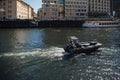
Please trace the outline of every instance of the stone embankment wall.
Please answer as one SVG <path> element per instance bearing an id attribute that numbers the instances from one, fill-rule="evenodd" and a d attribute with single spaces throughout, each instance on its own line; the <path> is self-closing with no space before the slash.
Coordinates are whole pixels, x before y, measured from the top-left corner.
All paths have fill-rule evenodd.
<path id="1" fill-rule="evenodd" d="M 57 20 L 53 21 L 39 21 L 38 24 L 39 27 L 82 27 L 82 24 L 85 22 L 82 20 Z"/>
<path id="2" fill-rule="evenodd" d="M 0 21 L 0 28 L 39 28 L 54 27 L 81 27 L 84 22 L 85 21 L 80 20 L 82 21 L 77 20 L 73 21 L 74 20 L 68 20 L 64 21 L 66 20 L 61 20 L 47 21 L 41 21 L 27 20 L 13 20 L 9 21 Z"/>

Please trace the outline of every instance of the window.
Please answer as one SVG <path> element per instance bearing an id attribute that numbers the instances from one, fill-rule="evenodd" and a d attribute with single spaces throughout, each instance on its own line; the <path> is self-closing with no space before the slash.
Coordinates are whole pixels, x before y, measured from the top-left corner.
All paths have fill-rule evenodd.
<path id="1" fill-rule="evenodd" d="M 4 6 L 7 4 L 3 3 L 3 7 Z"/>
<path id="2" fill-rule="evenodd" d="M 80 13 L 81 16 L 84 16 L 86 14 L 84 13 Z"/>
<path id="3" fill-rule="evenodd" d="M 44 16 L 46 16 L 46 13 L 44 13 Z"/>
<path id="4" fill-rule="evenodd" d="M 68 4 L 70 4 L 70 1 L 68 1 Z"/>
<path id="5" fill-rule="evenodd" d="M 4 11 L 6 7 L 3 7 Z"/>
<path id="6" fill-rule="evenodd" d="M 4 13 L 3 11 L 3 15 L 6 15 L 5 11 Z"/>
<path id="7" fill-rule="evenodd" d="M 8 10 L 8 13 L 12 13 L 12 11 L 10 10 Z"/>
<path id="8" fill-rule="evenodd" d="M 7 2 L 11 4 L 12 2 L 13 1 L 9 1 Z"/>
<path id="9" fill-rule="evenodd" d="M 12 15 L 8 15 L 8 18 L 12 18 Z"/>
<path id="10" fill-rule="evenodd" d="M 10 5 L 8 5 L 8 8 L 12 8 L 12 6 Z"/>
<path id="11" fill-rule="evenodd" d="M 76 2 L 73 3 L 76 4 Z"/>
<path id="12" fill-rule="evenodd" d="M 48 5 L 45 6 L 48 7 Z"/>
<path id="13" fill-rule="evenodd" d="M 56 3 L 56 1 L 53 2 Z"/>
<path id="14" fill-rule="evenodd" d="M 76 13 L 76 16 L 79 16 L 79 13 Z"/>

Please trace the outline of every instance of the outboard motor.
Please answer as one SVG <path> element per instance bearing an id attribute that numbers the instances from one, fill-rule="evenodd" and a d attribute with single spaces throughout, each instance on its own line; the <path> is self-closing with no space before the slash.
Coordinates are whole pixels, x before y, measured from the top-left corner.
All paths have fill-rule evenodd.
<path id="1" fill-rule="evenodd" d="M 69 52 L 70 48 L 71 50 L 71 45 L 69 44 L 67 44 L 64 48 L 65 52 Z"/>

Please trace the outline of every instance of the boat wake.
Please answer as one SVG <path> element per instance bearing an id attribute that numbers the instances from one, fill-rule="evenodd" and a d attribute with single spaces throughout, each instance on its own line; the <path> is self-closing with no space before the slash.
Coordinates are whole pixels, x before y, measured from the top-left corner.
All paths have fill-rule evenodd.
<path id="1" fill-rule="evenodd" d="M 38 48 L 40 49 L 36 49 L 32 51 L 28 52 L 12 53 L 5 53 L 2 55 L 0 55 L 0 59 L 2 57 L 10 57 L 19 58 L 23 58 L 21 59 L 28 57 L 26 58 L 31 57 L 41 57 L 55 59 L 61 59 L 64 54 L 63 55 L 64 51 L 63 48 L 55 47 L 49 47 L 51 48 L 42 49 Z"/>

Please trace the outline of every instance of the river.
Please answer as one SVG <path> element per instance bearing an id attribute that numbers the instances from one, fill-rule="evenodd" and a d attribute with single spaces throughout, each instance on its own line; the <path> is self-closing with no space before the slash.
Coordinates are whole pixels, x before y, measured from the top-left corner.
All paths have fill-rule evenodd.
<path id="1" fill-rule="evenodd" d="M 120 80 L 120 28 L 45 28 L 43 29 L 0 29 L 0 80 Z M 99 50 L 99 52 L 95 52 L 95 54 L 93 55 L 76 56 L 74 61 L 72 60 L 63 60 L 62 57 L 64 54 L 63 46 L 67 43 L 67 37 L 72 35 L 78 37 L 80 41 L 90 41 L 95 40 L 102 43 L 103 45 Z"/>

